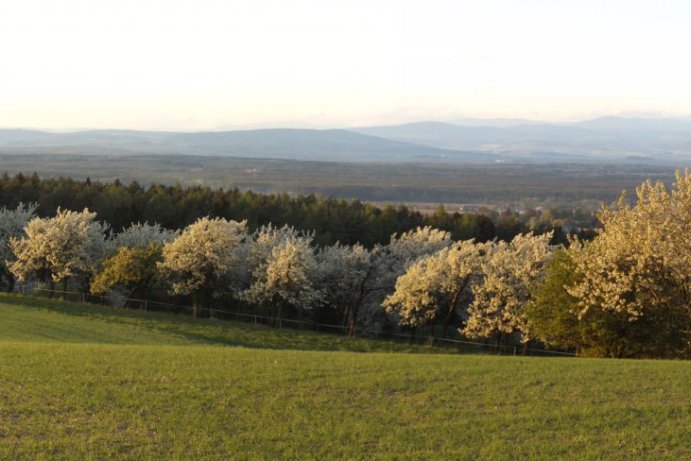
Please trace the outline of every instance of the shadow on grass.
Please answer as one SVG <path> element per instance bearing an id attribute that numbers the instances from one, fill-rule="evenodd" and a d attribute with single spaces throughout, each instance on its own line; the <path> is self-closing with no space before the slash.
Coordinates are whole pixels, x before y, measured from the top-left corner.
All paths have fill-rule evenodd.
<path id="1" fill-rule="evenodd" d="M 40 309 L 66 315 L 120 325 L 127 325 L 167 336 L 185 340 L 195 344 L 215 345 L 252 348 L 327 351 L 425 353 L 458 353 L 458 349 L 446 348 L 432 348 L 425 346 L 407 344 L 403 342 L 381 339 L 349 338 L 340 335 L 293 329 L 278 329 L 263 325 L 224 320 L 208 319 L 194 319 L 183 314 L 144 311 L 54 300 L 43 298 L 13 294 L 2 294 L 0 298 L 0 303 Z"/>

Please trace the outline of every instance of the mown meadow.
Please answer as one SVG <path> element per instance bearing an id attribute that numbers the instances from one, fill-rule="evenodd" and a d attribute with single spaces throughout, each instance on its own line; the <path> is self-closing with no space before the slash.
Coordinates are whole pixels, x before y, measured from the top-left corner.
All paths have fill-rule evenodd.
<path id="1" fill-rule="evenodd" d="M 546 358 L 447 353 L 426 347 L 211 320 L 44 300 L 14 295 L 0 296 L 0 459 L 510 459 L 628 459 L 675 460 L 691 458 L 691 363 L 683 361 Z"/>

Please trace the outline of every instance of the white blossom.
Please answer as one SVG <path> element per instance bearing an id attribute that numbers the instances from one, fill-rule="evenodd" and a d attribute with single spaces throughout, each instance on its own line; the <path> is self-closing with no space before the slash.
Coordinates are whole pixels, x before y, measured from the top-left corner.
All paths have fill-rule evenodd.
<path id="1" fill-rule="evenodd" d="M 243 297 L 249 301 L 261 305 L 268 305 L 274 308 L 278 308 L 278 315 L 280 319 L 282 307 L 286 305 L 294 307 L 299 310 L 310 310 L 319 300 L 322 294 L 314 288 L 312 280 L 316 266 L 315 256 L 310 245 L 312 239 L 292 232 L 278 232 L 273 234 L 273 239 L 265 233 L 259 233 L 258 246 L 255 250 L 255 257 L 259 258 L 260 251 L 265 254 L 265 258 L 258 260 L 253 271 L 253 280 L 251 286 L 244 292 Z M 270 241 L 274 244 L 266 255 Z"/>
<path id="2" fill-rule="evenodd" d="M 186 228 L 173 240 L 163 246 L 163 261 L 158 265 L 163 274 L 168 276 L 174 294 L 193 294 L 195 305 L 201 307 L 205 300 L 217 291 L 223 291 L 231 288 L 233 283 L 232 276 L 235 266 L 239 260 L 239 250 L 247 237 L 246 222 L 229 221 L 221 218 L 212 219 L 205 216 Z"/>
<path id="3" fill-rule="evenodd" d="M 17 259 L 9 267 L 19 281 L 24 281 L 34 275 L 50 277 L 54 283 L 76 275 L 88 275 L 105 256 L 105 234 L 108 229 L 107 225 L 95 221 L 96 214 L 85 209 L 81 212 L 58 209 L 57 215 L 52 218 L 35 218 L 29 221 L 25 228 L 25 237 L 11 239 L 11 247 Z"/>
<path id="4" fill-rule="evenodd" d="M 163 228 L 157 223 L 151 224 L 145 223 L 134 223 L 115 235 L 112 240 L 112 246 L 115 251 L 118 247 L 123 247 L 134 248 L 132 247 L 145 248 L 152 244 L 162 245 L 172 240 L 176 237 L 177 233 L 173 231 Z"/>
<path id="5" fill-rule="evenodd" d="M 553 249 L 549 244 L 552 235 L 546 234 L 538 236 L 529 234 L 516 236 L 510 243 L 498 242 L 489 247 L 482 265 L 482 282 L 472 285 L 473 300 L 468 309 L 468 318 L 465 326 L 460 332 L 472 338 L 488 338 L 497 334 L 518 334 L 524 343 L 531 339 L 524 312 L 525 305 L 530 299 L 530 288 L 542 277 L 544 267 L 551 257 Z"/>
<path id="6" fill-rule="evenodd" d="M 491 244 L 476 244 L 471 240 L 458 242 L 449 247 L 443 248 L 436 253 L 421 258 L 407 268 L 406 273 L 397 278 L 395 292 L 387 297 L 383 304 L 387 312 L 397 315 L 402 325 L 421 326 L 435 321 L 441 314 L 444 328 L 463 299 L 467 296 L 471 283 L 480 275 L 483 259 Z"/>
<path id="7" fill-rule="evenodd" d="M 24 236 L 24 229 L 30 220 L 35 216 L 36 204 L 25 205 L 21 203 L 14 209 L 10 209 L 3 207 L 0 211 L 0 278 L 6 278 L 8 282 L 8 288 L 11 290 L 14 284 L 14 275 L 10 272 L 9 265 L 14 261 L 15 257 L 10 244 L 12 239 L 16 239 Z"/>
<path id="8" fill-rule="evenodd" d="M 582 244 L 574 242 L 569 252 L 581 277 L 581 281 L 568 288 L 569 293 L 580 300 L 581 316 L 591 309 L 600 309 L 626 313 L 632 321 L 654 310 L 674 309 L 683 311 L 691 318 L 691 175 L 688 170 L 683 173 L 677 172 L 675 184 L 670 192 L 662 183 L 646 182 L 637 189 L 637 202 L 634 207 L 628 204 L 623 194 L 616 209 L 603 208 L 600 218 L 604 228 L 593 241 Z"/>
<path id="9" fill-rule="evenodd" d="M 370 293 L 368 283 L 374 273 L 374 267 L 372 253 L 359 244 L 351 246 L 341 245 L 337 244 L 323 248 L 317 255 L 316 284 L 323 294 L 322 302 L 332 309 L 337 310 L 342 317 L 344 323 L 347 321 L 353 334 L 357 322 L 360 309 Z"/>

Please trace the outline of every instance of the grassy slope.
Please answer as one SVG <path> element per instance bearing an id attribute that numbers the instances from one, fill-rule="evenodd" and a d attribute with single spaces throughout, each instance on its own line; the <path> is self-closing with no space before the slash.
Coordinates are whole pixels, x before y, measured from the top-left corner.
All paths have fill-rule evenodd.
<path id="1" fill-rule="evenodd" d="M 16 296 L 7 296 L 0 293 L 0 341 L 13 341 L 114 344 L 217 345 L 269 349 L 285 349 L 364 352 L 432 352 L 428 348 L 407 345 L 396 342 L 370 340 L 359 338 L 351 339 L 335 335 L 325 335 L 312 332 L 287 329 L 279 330 L 261 325 L 221 321 L 211 319 L 194 320 L 190 317 L 125 309 L 116 309 L 94 305 L 53 301 L 45 299 Z"/>
<path id="2" fill-rule="evenodd" d="M 213 322 L 195 322 L 177 317 L 0 297 L 0 459 L 77 459 L 81 458 L 180 459 L 373 459 L 691 459 L 691 363 L 667 361 L 619 361 L 370 352 L 366 354 L 323 349 L 397 350 L 396 344 L 360 340 L 353 343 L 334 337 Z"/>

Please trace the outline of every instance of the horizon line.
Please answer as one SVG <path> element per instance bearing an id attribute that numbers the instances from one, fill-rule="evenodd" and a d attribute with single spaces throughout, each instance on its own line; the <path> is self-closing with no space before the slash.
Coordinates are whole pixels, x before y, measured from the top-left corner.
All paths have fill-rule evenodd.
<path id="1" fill-rule="evenodd" d="M 338 124 L 329 125 L 329 124 L 320 125 L 316 123 L 296 121 L 276 122 L 255 122 L 244 124 L 230 124 L 207 128 L 154 128 L 140 127 L 136 128 L 128 127 L 62 127 L 18 126 L 0 126 L 0 130 L 37 131 L 49 133 L 70 133 L 92 131 L 121 131 L 144 132 L 181 132 L 192 133 L 215 132 L 251 131 L 269 130 L 273 129 L 326 131 L 331 130 L 347 130 L 373 127 L 400 126 L 427 123 L 435 123 L 475 128 L 491 126 L 501 128 L 512 126 L 533 125 L 537 124 L 569 126 L 602 119 L 641 120 L 666 120 L 687 121 L 691 123 L 691 115 L 668 115 L 664 114 L 652 115 L 630 114 L 632 115 L 610 114 L 605 115 L 567 120 L 536 119 L 517 117 L 459 117 L 452 119 L 423 118 L 415 120 L 389 123 L 355 124 L 346 125 Z M 492 122 L 515 122 L 515 124 L 502 126 L 491 125 Z M 463 121 L 473 122 L 473 125 L 465 125 Z M 486 125 L 479 125 L 482 121 L 490 122 Z"/>

